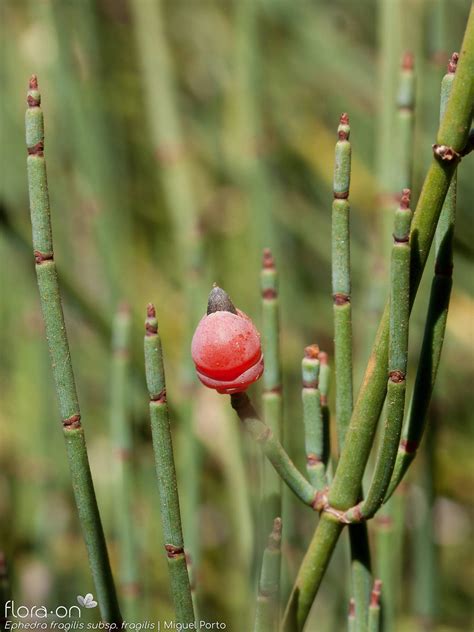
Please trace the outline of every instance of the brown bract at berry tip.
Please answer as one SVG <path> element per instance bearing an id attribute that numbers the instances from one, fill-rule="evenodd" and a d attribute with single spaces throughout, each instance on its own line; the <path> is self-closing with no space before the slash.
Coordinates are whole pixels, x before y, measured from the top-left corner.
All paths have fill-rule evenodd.
<path id="1" fill-rule="evenodd" d="M 310 359 L 318 359 L 319 354 L 320 352 L 319 347 L 317 344 L 313 344 L 306 347 L 305 348 L 304 352 L 305 358 Z"/>
<path id="2" fill-rule="evenodd" d="M 237 315 L 237 311 L 229 296 L 223 289 L 218 286 L 214 284 L 214 286 L 209 295 L 208 300 L 207 315 L 220 311 L 226 311 Z"/>

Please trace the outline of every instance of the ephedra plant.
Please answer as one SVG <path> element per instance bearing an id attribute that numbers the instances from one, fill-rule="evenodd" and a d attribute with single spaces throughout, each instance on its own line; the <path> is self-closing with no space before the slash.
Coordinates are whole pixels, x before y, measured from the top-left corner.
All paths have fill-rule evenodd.
<path id="1" fill-rule="evenodd" d="M 399 486 L 421 442 L 441 354 L 452 282 L 452 258 L 457 166 L 472 146 L 471 126 L 474 100 L 474 18 L 472 10 L 460 53 L 452 56 L 441 91 L 441 121 L 433 151 L 433 157 L 417 202 L 405 184 L 412 158 L 411 103 L 408 95 L 401 118 L 403 148 L 398 152 L 401 189 L 391 214 L 392 236 L 389 279 L 390 290 L 359 393 L 354 397 L 352 350 L 352 312 L 351 281 L 349 201 L 351 168 L 350 122 L 347 113 L 341 116 L 336 140 L 332 216 L 332 295 L 334 306 L 334 360 L 310 340 L 302 361 L 302 405 L 307 469 L 303 475 L 286 452 L 282 430 L 283 410 L 279 315 L 278 274 L 271 251 L 265 249 L 261 277 L 262 303 L 262 339 L 251 319 L 234 305 L 227 292 L 216 286 L 210 292 L 206 313 L 195 330 L 191 353 L 201 383 L 227 397 L 246 431 L 259 446 L 276 473 L 266 477 L 263 523 L 267 531 L 255 601 L 255 631 L 302 631 L 341 533 L 347 528 L 350 537 L 351 595 L 347 625 L 349 631 L 376 632 L 393 625 L 388 608 L 384 616 L 384 586 L 372 570 L 367 525 Z M 41 304 L 75 499 L 103 621 L 121 627 L 122 620 L 91 475 L 67 337 L 55 261 L 44 151 L 43 114 L 36 76 L 30 80 L 26 118 L 27 163 L 34 256 Z M 155 309 L 150 303 L 146 313 L 144 359 L 165 553 L 177 623 L 190 627 L 199 618 L 186 555 L 175 466 L 159 327 Z M 279 578 L 284 565 L 285 517 L 282 513 L 282 481 L 310 511 L 319 515 L 315 531 L 298 572 L 286 605 Z M 433 240 L 435 244 L 435 267 L 419 361 L 415 367 L 408 366 L 409 317 Z M 128 314 L 123 310 L 116 323 L 115 404 L 110 426 L 124 459 L 130 450 L 130 438 L 123 415 L 121 349 L 128 344 Z M 135 591 L 137 576 L 129 521 L 125 515 L 120 527 L 121 549 L 126 560 L 122 567 L 122 581 Z M 116 493 L 126 495 L 120 506 L 122 513 L 130 510 L 130 473 L 124 463 Z M 263 416 L 259 415 L 246 390 L 263 375 Z M 362 485 L 379 423 L 381 431 L 366 490 Z M 415 375 L 413 392 L 406 407 L 407 374 L 412 370 Z M 331 376 L 335 393 L 335 411 L 329 411 L 328 398 Z M 136 591 L 130 607 L 143 618 Z M 407 91 L 412 90 L 411 77 L 404 77 Z M 410 74 L 412 67 L 405 62 L 403 72 Z M 337 437 L 337 446 L 330 446 L 330 437 Z M 335 420 L 335 433 L 329 432 Z"/>

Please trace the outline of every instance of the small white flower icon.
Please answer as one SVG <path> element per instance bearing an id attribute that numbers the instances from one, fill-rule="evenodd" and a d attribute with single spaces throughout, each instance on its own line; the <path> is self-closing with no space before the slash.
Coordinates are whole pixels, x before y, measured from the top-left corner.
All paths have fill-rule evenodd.
<path id="1" fill-rule="evenodd" d="M 80 606 L 86 608 L 94 608 L 98 605 L 96 601 L 94 599 L 92 593 L 88 593 L 83 597 L 80 595 L 77 596 L 77 600 Z"/>

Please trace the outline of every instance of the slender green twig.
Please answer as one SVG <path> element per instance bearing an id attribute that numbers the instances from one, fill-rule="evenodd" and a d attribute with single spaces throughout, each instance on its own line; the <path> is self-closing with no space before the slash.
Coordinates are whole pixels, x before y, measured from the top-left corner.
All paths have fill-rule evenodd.
<path id="1" fill-rule="evenodd" d="M 411 233 L 412 253 L 410 271 L 410 305 L 413 304 L 434 235 L 439 215 L 458 161 L 458 156 L 466 144 L 472 117 L 472 105 L 474 101 L 474 10 L 471 10 L 464 38 L 462 51 L 445 115 L 439 129 L 432 162 L 425 179 L 415 212 Z M 341 454 L 329 496 L 329 505 L 344 511 L 357 501 L 361 482 L 386 394 L 386 376 L 388 356 L 389 312 L 386 306 L 346 436 L 346 445 Z M 342 528 L 331 514 L 324 512 L 303 561 L 285 615 L 284 624 L 289 631 L 295 620 L 298 631 L 302 629 Z"/>
<path id="2" fill-rule="evenodd" d="M 282 479 L 303 503 L 312 506 L 315 500 L 316 491 L 312 486 L 297 469 L 280 443 L 274 436 L 272 431 L 259 417 L 248 396 L 245 392 L 239 392 L 231 395 L 231 404 L 248 432 L 260 445 L 262 450 Z"/>
<path id="3" fill-rule="evenodd" d="M 255 619 L 254 632 L 271 632 L 277 629 L 279 614 L 280 567 L 281 565 L 281 532 L 282 526 L 280 518 L 275 518 L 273 525 L 273 529 L 269 537 L 267 546 L 264 551 L 260 578 Z"/>
<path id="4" fill-rule="evenodd" d="M 396 127 L 397 131 L 398 158 L 396 161 L 396 172 L 399 179 L 397 191 L 412 187 L 414 135 L 415 88 L 415 78 L 413 54 L 406 52 L 403 58 L 399 81 L 399 88 L 397 98 L 397 123 Z"/>
<path id="5" fill-rule="evenodd" d="M 176 614 L 176 622 L 183 625 L 194 623 L 195 619 L 189 577 L 185 557 L 177 483 L 166 393 L 166 387 L 161 344 L 154 305 L 149 304 L 147 310 L 144 344 L 146 378 L 150 401 L 150 413 L 152 436 L 160 503 L 162 526 L 171 584 L 171 591 Z"/>
<path id="6" fill-rule="evenodd" d="M 327 462 L 324 461 L 324 429 L 321 405 L 321 395 L 319 389 L 319 378 L 320 362 L 318 358 L 319 350 L 318 345 L 312 345 L 305 348 L 305 355 L 302 361 L 302 386 L 303 418 L 305 435 L 306 464 L 309 480 L 316 490 L 322 490 L 327 486 L 326 471 Z"/>
<path id="7" fill-rule="evenodd" d="M 409 286 L 410 254 L 409 238 L 412 215 L 410 208 L 410 189 L 404 189 L 399 207 L 395 214 L 395 223 L 394 227 L 391 272 L 389 347 L 386 419 L 371 483 L 365 499 L 344 514 L 349 521 L 365 520 L 372 517 L 382 504 L 389 485 L 395 462 L 403 422 L 406 386 L 406 374 L 408 355 Z"/>
<path id="8" fill-rule="evenodd" d="M 29 86 L 25 124 L 26 128 L 26 141 L 28 152 L 27 167 L 34 254 L 39 291 L 54 379 L 59 406 L 76 503 L 102 616 L 105 622 L 121 624 L 121 617 L 118 604 L 90 469 L 71 360 L 54 257 L 49 198 L 44 153 L 44 125 L 36 76 L 32 76 Z"/>
<path id="9" fill-rule="evenodd" d="M 380 606 L 380 599 L 381 593 L 382 583 L 379 579 L 375 580 L 371 595 L 370 606 L 369 604 L 368 627 L 368 632 L 380 632 L 381 619 L 380 614 L 381 609 Z"/>
<path id="10" fill-rule="evenodd" d="M 334 306 L 334 334 L 336 381 L 336 417 L 338 432 L 339 450 L 343 449 L 345 433 L 352 413 L 353 399 L 352 352 L 351 280 L 350 267 L 350 231 L 349 216 L 350 208 L 348 199 L 349 194 L 351 167 L 351 145 L 349 141 L 350 131 L 348 114 L 342 114 L 338 130 L 338 139 L 335 150 L 334 189 L 334 199 L 332 209 L 332 287 Z"/>
<path id="11" fill-rule="evenodd" d="M 453 243 L 455 216 L 457 178 L 454 174 L 443 205 L 435 236 L 435 268 L 431 289 L 424 334 L 414 388 L 409 408 L 408 417 L 405 424 L 392 478 L 386 499 L 388 499 L 401 481 L 415 456 L 425 429 L 427 413 L 438 370 L 443 345 L 452 286 L 453 254 Z M 454 79 L 459 54 L 454 53 L 448 65 L 448 72 L 442 79 L 440 117 L 442 121 Z"/>
<path id="12" fill-rule="evenodd" d="M 264 389 L 262 397 L 264 421 L 271 429 L 278 441 L 282 442 L 283 407 L 282 396 L 279 332 L 279 316 L 278 277 L 272 253 L 269 249 L 264 249 L 261 275 L 262 309 L 262 332 L 265 363 L 263 378 Z M 264 520 L 266 528 L 276 516 L 281 515 L 282 495 L 281 479 L 266 461 L 264 476 L 265 509 L 268 520 Z"/>
<path id="13" fill-rule="evenodd" d="M 336 409 L 337 431 L 339 450 L 343 449 L 345 438 L 353 407 L 352 319 L 351 300 L 350 229 L 350 215 L 349 195 L 351 171 L 351 145 L 349 141 L 350 131 L 348 114 L 343 113 L 338 128 L 338 140 L 336 144 L 333 194 L 334 198 L 332 210 L 332 287 L 334 306 L 334 338 L 336 373 Z M 352 587 L 355 603 L 355 625 L 357 632 L 364 632 L 367 624 L 367 613 L 372 579 L 370 572 L 370 556 L 366 526 L 359 527 L 351 526 L 349 531 L 351 554 L 351 569 Z"/>
<path id="14" fill-rule="evenodd" d="M 129 344 L 131 317 L 128 306 L 122 305 L 117 312 L 113 324 L 111 383 L 110 410 L 110 423 L 115 462 L 114 482 L 117 535 L 119 548 L 120 580 L 124 601 L 125 618 L 134 622 L 139 615 L 137 602 L 139 594 L 137 550 L 133 524 L 133 499 L 134 489 L 133 446 L 129 406 L 130 391 L 129 374 Z"/>

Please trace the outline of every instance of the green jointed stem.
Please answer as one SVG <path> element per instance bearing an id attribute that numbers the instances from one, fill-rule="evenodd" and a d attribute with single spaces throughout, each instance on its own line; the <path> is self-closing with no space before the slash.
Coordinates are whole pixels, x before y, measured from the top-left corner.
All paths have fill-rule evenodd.
<path id="1" fill-rule="evenodd" d="M 439 129 L 432 162 L 425 179 L 415 212 L 411 232 L 412 255 L 410 269 L 410 305 L 413 304 L 434 235 L 439 215 L 457 164 L 456 155 L 465 147 L 471 123 L 474 98 L 474 11 L 472 8 L 464 37 L 462 50 L 445 115 Z M 389 311 L 386 306 L 381 320 L 372 352 L 347 433 L 345 447 L 342 452 L 331 488 L 329 498 L 330 505 L 344 511 L 356 503 L 363 475 L 386 394 L 388 353 Z M 334 522 L 334 518 L 325 512 L 322 516 L 302 564 L 286 612 L 284 622 L 289 631 L 294 619 L 299 631 L 303 627 L 343 525 Z"/>
<path id="2" fill-rule="evenodd" d="M 343 449 L 347 428 L 352 414 L 353 404 L 352 330 L 351 299 L 350 234 L 350 207 L 348 202 L 351 171 L 351 146 L 349 141 L 350 131 L 348 114 L 343 113 L 338 128 L 338 141 L 335 148 L 334 197 L 332 212 L 332 287 L 334 306 L 334 336 L 336 375 L 336 415 L 339 450 Z M 370 555 L 366 527 L 350 527 L 351 569 L 352 590 L 355 602 L 355 627 L 358 632 L 364 632 L 367 624 L 367 610 L 372 579 L 370 572 Z"/>
<path id="3" fill-rule="evenodd" d="M 280 476 L 300 500 L 305 504 L 312 506 L 315 499 L 316 491 L 312 486 L 297 469 L 284 449 L 281 444 L 275 437 L 271 429 L 260 419 L 251 402 L 248 396 L 245 392 L 239 392 L 231 395 L 231 404 L 242 422 L 245 428 L 250 434 L 260 445 L 262 450 Z"/>
<path id="4" fill-rule="evenodd" d="M 305 348 L 305 355 L 302 361 L 302 389 L 303 417 L 305 437 L 306 465 L 309 479 L 312 485 L 318 490 L 322 490 L 327 486 L 326 473 L 325 449 L 323 416 L 321 406 L 321 396 L 318 385 L 320 365 L 318 357 L 320 351 L 316 344 Z"/>
<path id="5" fill-rule="evenodd" d="M 334 192 L 334 199 L 332 209 L 332 289 L 334 305 L 334 333 L 335 355 L 336 385 L 336 416 L 339 444 L 339 451 L 343 447 L 346 430 L 351 417 L 353 402 L 352 352 L 351 282 L 350 263 L 350 231 L 349 218 L 350 208 L 348 200 L 350 183 L 351 165 L 351 146 L 349 141 L 350 131 L 348 115 L 342 113 L 338 130 L 338 139 L 335 149 L 335 164 L 333 188 Z"/>
<path id="6" fill-rule="evenodd" d="M 380 612 L 381 614 L 380 601 L 382 582 L 379 580 L 375 580 L 371 595 L 370 606 L 369 604 L 368 627 L 368 632 L 381 632 L 381 619 Z"/>
<path id="7" fill-rule="evenodd" d="M 397 99 L 397 142 L 399 155 L 396 164 L 396 170 L 399 180 L 397 190 L 400 190 L 412 187 L 413 156 L 414 138 L 415 83 L 415 77 L 413 63 L 413 57 L 411 53 L 405 53 L 402 64 L 399 82 L 399 89 Z"/>
<path id="8" fill-rule="evenodd" d="M 166 392 L 166 387 L 161 344 L 158 332 L 158 324 L 154 307 L 150 304 L 147 309 L 146 330 L 144 345 L 146 380 L 150 399 L 150 412 L 152 436 L 160 503 L 162 526 L 171 584 L 171 590 L 176 616 L 176 623 L 190 624 L 195 622 L 191 590 L 184 549 L 178 492 Z"/>
<path id="9" fill-rule="evenodd" d="M 348 623 L 348 627 L 347 625 L 348 632 L 356 632 L 356 614 L 355 612 L 356 608 L 355 603 L 355 599 L 351 598 L 349 602 Z"/>
<path id="10" fill-rule="evenodd" d="M 130 311 L 126 305 L 122 305 L 116 313 L 113 324 L 111 379 L 110 412 L 110 423 L 114 457 L 114 475 L 115 493 L 114 506 L 116 511 L 115 520 L 118 542 L 121 591 L 123 595 L 125 616 L 130 621 L 137 620 L 139 613 L 137 609 L 139 593 L 137 555 L 133 522 L 134 473 L 133 462 L 133 446 L 130 413 L 130 384 L 129 367 L 130 363 L 129 344 L 131 321 Z"/>
<path id="11" fill-rule="evenodd" d="M 262 308 L 262 324 L 263 346 L 265 365 L 263 377 L 264 390 L 262 398 L 263 408 L 263 418 L 265 422 L 271 429 L 275 437 L 282 442 L 282 425 L 283 421 L 280 353 L 279 336 L 279 318 L 278 277 L 276 267 L 270 250 L 265 248 L 261 276 Z M 264 477 L 265 483 L 266 513 L 268 518 L 265 522 L 266 534 L 275 517 L 281 515 L 281 496 L 282 490 L 281 479 L 266 461 Z"/>
<path id="12" fill-rule="evenodd" d="M 272 632 L 277 630 L 279 615 L 280 568 L 281 566 L 281 531 L 282 527 L 280 518 L 275 518 L 273 525 L 273 530 L 269 537 L 267 546 L 264 551 L 258 593 L 255 620 L 254 632 Z"/>
<path id="13" fill-rule="evenodd" d="M 425 328 L 416 378 L 407 419 L 405 424 L 392 478 L 386 499 L 389 498 L 400 482 L 415 457 L 425 429 L 427 413 L 438 370 L 443 345 L 452 286 L 453 252 L 453 242 L 455 218 L 457 177 L 455 172 L 443 205 L 435 235 L 435 269 L 431 288 Z M 454 53 L 448 65 L 448 72 L 442 80 L 441 91 L 440 117 L 442 121 L 454 79 L 459 54 Z"/>
<path id="14" fill-rule="evenodd" d="M 44 126 L 36 77 L 30 79 L 25 120 L 28 155 L 27 167 L 34 254 L 39 292 L 56 390 L 66 443 L 66 449 L 76 503 L 102 617 L 105 622 L 121 624 L 121 616 L 117 599 L 104 536 L 91 475 L 72 366 L 62 306 L 56 267 L 54 260 L 49 198 L 44 153 Z"/>
<path id="15" fill-rule="evenodd" d="M 391 270 L 390 309 L 389 346 L 386 418 L 371 483 L 365 499 L 345 514 L 349 521 L 365 520 L 370 518 L 375 514 L 382 504 L 389 485 L 395 462 L 403 421 L 405 403 L 406 375 L 408 350 L 409 293 L 410 246 L 409 238 L 412 215 L 409 205 L 410 201 L 410 191 L 404 188 L 399 208 L 395 214 Z"/>

